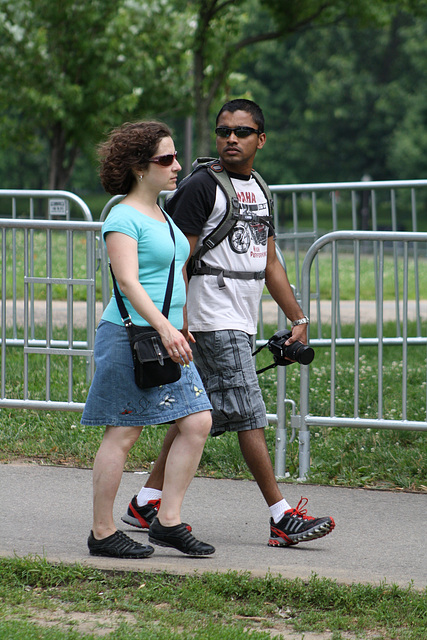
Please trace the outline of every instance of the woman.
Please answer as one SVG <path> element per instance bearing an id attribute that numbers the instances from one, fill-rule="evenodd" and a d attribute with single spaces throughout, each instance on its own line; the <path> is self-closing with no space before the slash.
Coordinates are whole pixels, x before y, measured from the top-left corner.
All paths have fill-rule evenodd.
<path id="1" fill-rule="evenodd" d="M 166 125 L 156 122 L 127 123 L 113 131 L 107 141 L 100 146 L 101 182 L 110 195 L 127 194 L 119 204 L 113 207 L 101 229 L 114 275 L 127 310 L 135 325 L 150 326 L 156 329 L 172 360 L 181 364 L 181 378 L 174 383 L 148 389 L 140 389 L 135 383 L 130 343 L 114 295 L 105 309 L 97 330 L 94 350 L 96 369 L 81 421 L 84 425 L 108 425 L 95 459 L 93 471 L 93 526 L 88 541 L 89 552 L 93 555 L 127 558 L 142 558 L 153 554 L 153 547 L 137 543 L 116 528 L 113 517 L 113 507 L 128 452 L 138 438 L 144 426 L 176 421 L 179 433 L 167 457 L 165 479 L 161 503 L 157 517 L 150 526 L 149 540 L 159 545 L 173 547 L 189 555 L 208 555 L 215 551 L 214 547 L 199 541 L 190 532 L 191 528 L 181 522 L 180 510 L 185 493 L 196 471 L 211 424 L 210 405 L 193 362 L 189 343 L 181 332 L 186 293 L 183 270 L 189 251 L 188 241 L 170 219 L 175 235 L 175 271 L 170 310 L 167 319 L 161 312 L 171 263 L 174 252 L 174 245 L 165 213 L 156 202 L 161 190 L 174 190 L 180 168 L 170 130 Z"/>

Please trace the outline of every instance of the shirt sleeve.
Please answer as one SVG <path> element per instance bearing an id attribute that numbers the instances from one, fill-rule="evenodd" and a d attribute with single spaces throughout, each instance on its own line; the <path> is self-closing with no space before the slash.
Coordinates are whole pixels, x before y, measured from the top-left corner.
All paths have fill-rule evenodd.
<path id="1" fill-rule="evenodd" d="M 205 169 L 200 169 L 188 178 L 183 180 L 178 187 L 177 191 L 166 201 L 166 209 L 173 219 L 174 223 L 179 227 L 184 234 L 199 236 L 200 235 L 205 223 L 211 214 L 215 203 L 217 186 L 215 182 L 209 175 Z"/>
<path id="2" fill-rule="evenodd" d="M 139 233 L 139 226 L 137 222 L 137 218 L 132 214 L 134 213 L 131 207 L 125 207 L 125 205 L 116 205 L 111 210 L 102 226 L 102 233 L 104 241 L 105 241 L 106 236 L 109 232 L 116 231 L 129 236 L 138 241 Z"/>

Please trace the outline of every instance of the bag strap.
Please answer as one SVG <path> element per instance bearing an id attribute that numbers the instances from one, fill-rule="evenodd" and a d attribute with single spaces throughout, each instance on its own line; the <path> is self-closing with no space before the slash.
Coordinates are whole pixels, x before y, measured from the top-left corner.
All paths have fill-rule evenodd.
<path id="1" fill-rule="evenodd" d="M 174 246 L 174 252 L 170 267 L 169 272 L 164 301 L 162 309 L 162 313 L 167 318 L 169 313 L 173 287 L 175 263 L 176 246 L 175 241 L 175 237 L 171 223 L 166 214 L 165 218 L 167 223 L 168 223 L 171 236 Z M 124 304 L 123 299 L 118 288 L 114 274 L 110 263 L 109 265 L 112 277 L 114 292 L 122 319 L 126 328 L 132 324 L 130 316 Z"/>

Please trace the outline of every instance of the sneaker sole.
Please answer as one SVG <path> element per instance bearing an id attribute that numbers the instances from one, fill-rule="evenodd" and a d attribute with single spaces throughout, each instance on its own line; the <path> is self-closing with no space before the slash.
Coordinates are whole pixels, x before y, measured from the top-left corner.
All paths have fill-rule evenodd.
<path id="1" fill-rule="evenodd" d="M 284 541 L 284 539 L 279 537 L 269 537 L 268 546 L 281 547 L 293 546 L 301 542 L 307 542 L 324 537 L 330 533 L 335 527 L 335 523 L 332 518 L 330 523 L 323 523 L 323 524 L 315 528 L 293 536 L 288 536 L 288 541 Z"/>
<path id="2" fill-rule="evenodd" d="M 180 549 L 176 546 L 170 543 L 162 541 L 156 539 L 151 536 L 148 537 L 148 541 L 159 546 L 164 547 L 176 549 L 176 550 L 189 556 L 205 556 L 213 554 L 215 551 L 214 547 L 211 551 L 202 553 L 187 551 Z"/>
<path id="3" fill-rule="evenodd" d="M 105 552 L 95 551 L 89 550 L 89 554 L 93 556 L 104 557 L 108 557 L 120 559 L 142 559 L 146 558 L 150 556 L 154 553 L 154 549 L 153 549 L 137 555 L 124 554 L 122 555 L 116 555 L 111 553 Z"/>
<path id="4" fill-rule="evenodd" d="M 122 521 L 136 528 L 142 529 L 146 529 L 148 530 L 150 525 L 144 520 L 145 525 L 141 524 L 141 522 L 136 518 L 128 514 L 124 514 L 121 518 Z"/>

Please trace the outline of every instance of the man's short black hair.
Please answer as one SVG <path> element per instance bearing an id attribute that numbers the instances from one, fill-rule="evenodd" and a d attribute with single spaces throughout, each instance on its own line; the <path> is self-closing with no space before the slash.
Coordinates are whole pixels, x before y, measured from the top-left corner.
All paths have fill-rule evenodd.
<path id="1" fill-rule="evenodd" d="M 239 110 L 248 112 L 252 117 L 254 121 L 257 125 L 259 131 L 262 133 L 264 132 L 265 122 L 263 113 L 259 105 L 252 101 L 247 99 L 235 99 L 230 101 L 229 101 L 223 105 L 218 114 L 216 120 L 216 124 L 218 124 L 218 120 L 221 114 L 226 111 L 230 112 L 234 112 Z"/>

